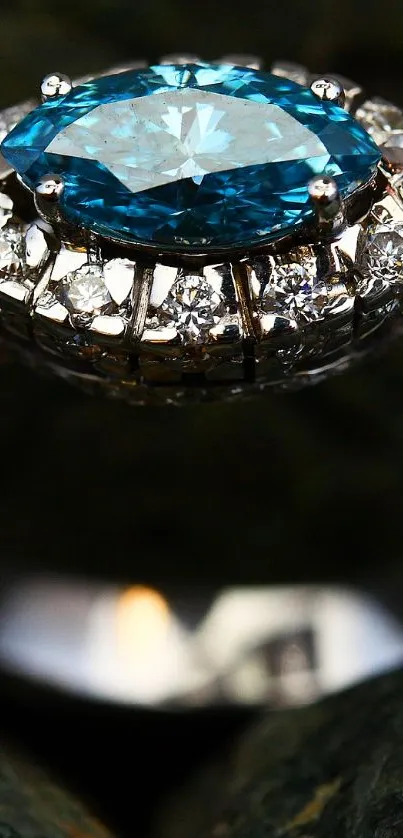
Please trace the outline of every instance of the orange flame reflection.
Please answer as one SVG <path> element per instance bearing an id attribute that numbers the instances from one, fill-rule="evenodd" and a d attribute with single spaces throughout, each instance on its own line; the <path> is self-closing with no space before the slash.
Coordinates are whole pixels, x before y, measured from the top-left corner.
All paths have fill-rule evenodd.
<path id="1" fill-rule="evenodd" d="M 126 658 L 140 658 L 148 656 L 155 651 L 166 638 L 166 634 L 171 622 L 171 613 L 168 603 L 159 592 L 145 586 L 138 585 L 126 589 L 119 597 L 117 605 L 117 641 L 119 654 Z"/>

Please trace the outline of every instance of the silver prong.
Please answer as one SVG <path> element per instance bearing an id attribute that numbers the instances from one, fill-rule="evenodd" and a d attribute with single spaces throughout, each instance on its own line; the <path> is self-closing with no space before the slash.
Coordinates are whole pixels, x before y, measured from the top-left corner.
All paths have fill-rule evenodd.
<path id="1" fill-rule="evenodd" d="M 328 238 L 336 238 L 341 235 L 346 226 L 346 221 L 342 199 L 340 195 L 336 181 L 329 176 L 324 175 L 315 176 L 308 184 L 308 190 L 315 209 L 318 229 L 321 237 Z"/>
<path id="2" fill-rule="evenodd" d="M 346 100 L 344 88 L 338 80 L 328 77 L 322 77 L 314 80 L 311 85 L 311 90 L 317 98 L 323 101 L 331 102 L 343 108 Z"/>
<path id="3" fill-rule="evenodd" d="M 341 86 L 343 87 L 345 95 L 345 100 L 344 109 L 350 112 L 355 113 L 359 105 L 365 100 L 364 91 L 360 85 L 341 75 L 337 74 L 331 74 L 331 78 L 338 81 Z"/>
<path id="4" fill-rule="evenodd" d="M 64 188 L 64 181 L 59 175 L 49 173 L 40 178 L 35 189 L 35 203 L 38 213 L 46 220 L 51 222 L 60 220 L 60 213 L 59 204 Z"/>
<path id="5" fill-rule="evenodd" d="M 41 84 L 41 93 L 42 101 L 45 102 L 68 94 L 72 89 L 72 81 L 66 74 L 55 72 L 46 75 Z"/>

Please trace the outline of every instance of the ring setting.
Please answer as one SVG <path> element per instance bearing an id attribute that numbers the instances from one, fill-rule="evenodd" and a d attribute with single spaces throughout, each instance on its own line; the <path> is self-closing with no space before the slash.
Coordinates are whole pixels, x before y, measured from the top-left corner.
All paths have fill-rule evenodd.
<path id="1" fill-rule="evenodd" d="M 1 154 L 0 231 L 0 300 L 2 337 L 41 367 L 49 369 L 86 388 L 141 403 L 240 397 L 269 387 L 292 388 L 339 370 L 373 346 L 376 338 L 399 329 L 403 280 L 403 114 L 397 107 L 381 100 L 366 99 L 360 86 L 334 75 L 318 79 L 296 65 L 276 64 L 270 74 L 260 70 L 258 59 L 227 57 L 212 65 L 190 57 L 168 57 L 153 67 L 134 66 L 72 84 L 66 74 L 52 73 L 41 82 L 41 104 L 27 103 L 0 113 Z"/>

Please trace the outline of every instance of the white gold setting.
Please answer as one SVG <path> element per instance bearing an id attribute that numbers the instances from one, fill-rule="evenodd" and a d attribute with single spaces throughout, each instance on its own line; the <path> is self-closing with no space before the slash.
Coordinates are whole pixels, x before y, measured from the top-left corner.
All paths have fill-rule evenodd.
<path id="1" fill-rule="evenodd" d="M 403 111 L 382 99 L 365 100 L 360 86 L 339 76 L 314 77 L 306 68 L 284 62 L 273 66 L 271 72 L 309 87 L 319 98 L 330 100 L 352 112 L 386 154 L 380 166 L 376 193 L 356 216 L 340 198 L 335 181 L 318 174 L 308 186 L 316 214 L 316 239 L 275 243 L 260 253 L 249 253 L 209 265 L 203 254 L 198 262 L 172 258 L 170 264 L 146 258 L 133 248 L 110 253 L 99 236 L 71 241 L 61 223 L 58 204 L 64 184 L 49 173 L 38 186 L 35 201 L 38 218 L 24 219 L 10 186 L 13 176 L 0 159 L 0 312 L 5 335 L 30 335 L 38 363 L 57 370 L 56 358 L 64 361 L 63 376 L 90 386 L 135 402 L 183 402 L 190 398 L 238 397 L 244 390 L 269 386 L 290 387 L 342 368 L 366 346 L 365 340 L 387 322 L 394 328 L 403 293 Z M 64 95 L 72 88 L 69 78 L 60 72 L 45 77 L 40 92 L 44 100 Z M 37 103 L 29 102 L 0 112 L 0 137 L 4 136 Z M 226 56 L 227 62 L 257 68 L 261 63 L 255 56 Z M 84 362 L 83 372 L 68 365 L 72 354 Z M 186 63 L 190 56 L 175 56 L 175 63 Z"/>
<path id="2" fill-rule="evenodd" d="M 185 346 L 207 344 L 224 337 L 231 329 L 231 339 L 235 336 L 239 338 L 240 328 L 236 306 L 234 288 L 232 302 L 225 295 L 223 277 L 212 265 L 199 274 L 192 272 L 162 265 L 157 265 L 154 271 L 147 316 L 142 337 L 143 342 L 152 344 L 171 343 L 179 343 Z M 228 315 L 231 319 L 229 324 Z"/>
<path id="3" fill-rule="evenodd" d="M 271 257 L 253 260 L 248 266 L 250 293 L 256 307 L 262 341 L 281 342 L 288 336 L 288 345 L 292 341 L 300 351 L 307 329 L 319 328 L 334 321 L 332 328 L 337 329 L 337 317 L 352 317 L 354 305 L 354 297 L 349 291 L 347 285 L 348 273 L 331 273 L 324 275 L 321 271 L 321 263 L 323 255 L 319 249 L 303 247 L 291 252 L 283 257 Z"/>
<path id="4" fill-rule="evenodd" d="M 14 209 L 12 200 L 4 193 L 0 195 L 0 305 L 5 313 L 8 302 L 14 312 L 16 304 L 22 306 L 24 310 L 28 310 L 30 300 L 40 275 L 41 270 L 49 255 L 48 243 L 44 233 L 35 222 L 28 225 L 21 222 L 13 216 Z"/>
<path id="5" fill-rule="evenodd" d="M 62 303 L 72 312 L 91 314 L 104 312 L 111 302 L 111 298 L 103 278 L 102 266 L 93 263 L 89 263 L 66 276 L 61 285 L 58 295 Z"/>
<path id="6" fill-rule="evenodd" d="M 91 330 L 99 335 L 114 338 L 123 336 L 131 313 L 131 300 L 136 268 L 135 263 L 126 259 L 117 259 L 106 262 L 87 261 L 88 256 L 86 251 L 74 251 L 62 246 L 54 261 L 41 293 L 36 300 L 34 308 L 34 315 L 52 324 L 64 324 L 74 329 Z"/>
<path id="7" fill-rule="evenodd" d="M 274 264 L 271 276 L 264 290 L 262 298 L 262 306 L 264 311 L 285 315 L 295 320 L 298 325 L 305 325 L 324 318 L 333 310 L 344 305 L 347 294 L 346 288 L 340 285 L 333 291 L 331 283 L 318 279 L 316 258 L 304 259 Z"/>

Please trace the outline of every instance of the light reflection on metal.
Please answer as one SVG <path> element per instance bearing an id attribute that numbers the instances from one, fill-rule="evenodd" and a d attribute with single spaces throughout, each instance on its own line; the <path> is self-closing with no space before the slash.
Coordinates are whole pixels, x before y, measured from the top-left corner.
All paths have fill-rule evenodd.
<path id="1" fill-rule="evenodd" d="M 169 603 L 161 592 L 139 585 L 125 588 L 54 579 L 25 579 L 10 585 L 0 604 L 0 665 L 5 669 L 66 690 L 95 698 L 147 706 L 203 706 L 222 703 L 261 704 L 272 707 L 299 705 L 401 664 L 403 660 L 403 630 L 388 613 L 366 594 L 342 588 L 318 587 L 270 587 L 229 589 L 203 603 L 205 615 L 195 627 L 192 623 L 193 600 L 180 595 L 180 607 L 172 596 Z"/>

